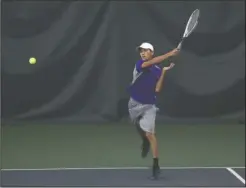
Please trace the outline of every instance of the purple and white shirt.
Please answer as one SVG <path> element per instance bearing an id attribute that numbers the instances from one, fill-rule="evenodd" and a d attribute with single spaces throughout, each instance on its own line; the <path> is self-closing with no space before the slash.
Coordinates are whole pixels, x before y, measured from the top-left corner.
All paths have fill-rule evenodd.
<path id="1" fill-rule="evenodd" d="M 162 70 L 159 66 L 155 65 L 149 66 L 151 67 L 142 68 L 142 64 L 144 63 L 144 60 L 139 60 L 136 64 L 133 73 L 133 78 L 132 83 L 129 88 L 130 96 L 135 100 L 140 103 L 145 104 L 155 104 L 156 100 L 156 93 L 155 91 L 156 85 L 161 75 L 162 71 Z"/>

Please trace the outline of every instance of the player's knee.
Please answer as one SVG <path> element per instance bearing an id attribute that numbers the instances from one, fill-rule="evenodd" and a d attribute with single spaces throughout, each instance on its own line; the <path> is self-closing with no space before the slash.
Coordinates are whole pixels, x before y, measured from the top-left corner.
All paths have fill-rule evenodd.
<path id="1" fill-rule="evenodd" d="M 152 140 L 154 136 L 154 134 L 150 132 L 146 132 L 146 137 L 150 140 Z"/>

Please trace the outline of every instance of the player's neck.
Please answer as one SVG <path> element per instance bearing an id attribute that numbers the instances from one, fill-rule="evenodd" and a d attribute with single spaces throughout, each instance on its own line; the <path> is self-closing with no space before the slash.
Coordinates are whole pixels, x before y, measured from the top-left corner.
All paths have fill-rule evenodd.
<path id="1" fill-rule="evenodd" d="M 155 57 L 152 57 L 147 59 L 141 59 L 144 61 L 149 61 Z"/>

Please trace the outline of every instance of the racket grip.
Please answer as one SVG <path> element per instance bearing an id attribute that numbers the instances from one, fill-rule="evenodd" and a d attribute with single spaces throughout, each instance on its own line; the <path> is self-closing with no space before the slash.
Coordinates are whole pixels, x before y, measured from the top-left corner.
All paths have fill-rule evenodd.
<path id="1" fill-rule="evenodd" d="M 180 50 L 182 46 L 182 42 L 184 41 L 181 41 L 177 47 L 178 50 Z"/>

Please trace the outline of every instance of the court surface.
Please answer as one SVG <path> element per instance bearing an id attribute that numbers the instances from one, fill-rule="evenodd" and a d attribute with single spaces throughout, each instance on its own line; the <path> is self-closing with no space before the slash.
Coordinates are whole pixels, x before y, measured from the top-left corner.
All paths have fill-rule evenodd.
<path id="1" fill-rule="evenodd" d="M 163 186 L 174 187 L 183 186 L 204 187 L 213 186 L 211 187 L 221 186 L 244 187 L 245 183 L 245 168 L 233 168 L 235 167 L 245 167 L 245 125 L 225 125 L 227 124 L 215 125 L 211 124 L 205 125 L 162 125 L 158 125 L 158 130 L 157 134 L 159 146 L 160 166 L 163 167 L 160 179 L 156 182 L 147 178 L 151 175 L 151 169 L 145 165 L 151 165 L 152 157 L 150 153 L 146 159 L 141 159 L 141 141 L 133 126 L 126 124 L 99 125 L 61 124 L 10 124 L 2 127 L 2 145 L 1 165 L 3 169 L 1 172 L 1 181 L 2 186 L 10 186 L 14 187 L 19 186 L 50 186 L 65 186 L 69 187 L 74 186 L 112 186 L 130 187 Z"/>
<path id="2" fill-rule="evenodd" d="M 149 177 L 151 170 L 146 167 L 129 167 L 113 168 L 71 168 L 31 169 L 3 169 L 1 173 L 2 179 L 2 186 L 123 186 L 154 186 L 170 186 L 174 187 L 181 186 L 194 186 L 198 187 L 205 186 L 224 186 L 245 187 L 245 168 L 243 167 L 238 168 L 194 167 L 180 168 L 176 167 L 172 168 L 162 168 L 161 175 L 159 180 L 150 180 Z"/>

